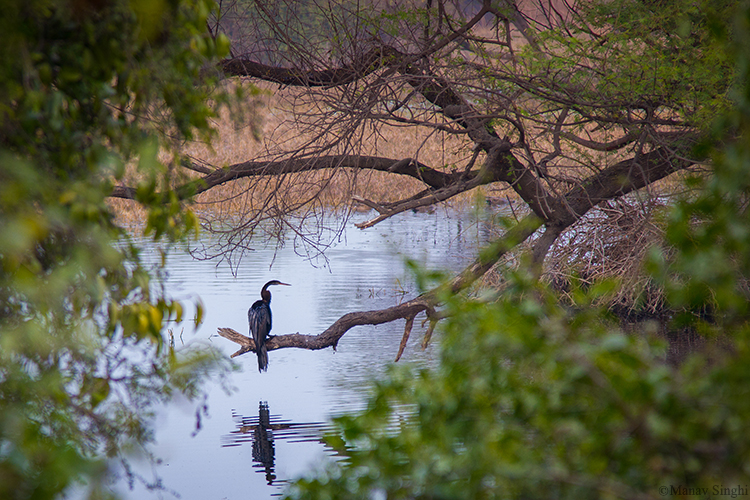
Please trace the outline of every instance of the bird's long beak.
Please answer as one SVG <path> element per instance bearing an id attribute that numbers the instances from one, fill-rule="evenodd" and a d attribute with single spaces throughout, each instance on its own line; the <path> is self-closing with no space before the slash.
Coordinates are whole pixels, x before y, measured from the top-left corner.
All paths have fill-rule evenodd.
<path id="1" fill-rule="evenodd" d="M 276 284 L 279 284 L 277 285 L 292 286 L 289 284 L 280 282 Z"/>

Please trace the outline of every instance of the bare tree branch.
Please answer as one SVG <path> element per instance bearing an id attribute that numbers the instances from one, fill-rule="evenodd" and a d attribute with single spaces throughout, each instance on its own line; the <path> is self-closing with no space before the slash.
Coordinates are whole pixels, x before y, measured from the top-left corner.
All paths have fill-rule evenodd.
<path id="1" fill-rule="evenodd" d="M 407 176 L 422 183 L 421 191 L 383 200 L 351 189 L 346 195 L 378 211 L 377 216 L 357 226 L 365 228 L 410 209 L 441 202 L 478 187 L 500 185 L 513 190 L 532 212 L 481 252 L 476 261 L 447 283 L 408 302 L 382 310 L 346 314 L 320 335 L 282 335 L 269 340 L 269 350 L 288 347 L 315 349 L 334 346 L 354 326 L 406 319 L 402 351 L 417 315 L 426 310 L 430 324 L 427 340 L 439 315 L 434 312 L 443 293 L 463 291 L 521 242 L 533 237 L 532 256 L 540 266 L 557 238 L 596 205 L 649 186 L 668 175 L 696 164 L 691 147 L 700 137 L 702 124 L 695 123 L 703 94 L 713 91 L 716 82 L 668 81 L 671 75 L 657 75 L 654 58 L 664 58 L 664 67 L 687 64 L 689 48 L 673 37 L 617 38 L 617 27 L 592 26 L 585 2 L 483 2 L 470 11 L 463 2 L 442 2 L 407 16 L 372 16 L 367 8 L 344 10 L 318 1 L 314 26 L 324 28 L 322 36 L 306 30 L 306 18 L 297 15 L 297 3 L 280 0 L 285 10 L 258 1 L 241 4 L 260 9 L 257 17 L 249 10 L 243 19 L 253 28 L 244 31 L 242 56 L 221 62 L 223 75 L 281 84 L 291 103 L 293 128 L 286 129 L 267 161 L 247 161 L 212 170 L 205 165 L 187 168 L 201 174 L 177 190 L 187 197 L 239 179 L 280 179 L 270 194 L 241 222 L 243 231 L 258 221 L 263 209 L 280 218 L 303 206 L 284 202 L 284 194 L 295 186 L 291 174 L 325 171 L 374 171 Z M 461 143 L 453 161 L 425 159 L 426 136 Z M 223 328 L 219 333 L 243 346 L 237 355 L 254 349 L 248 338 Z M 134 188 L 116 187 L 113 196 L 133 198 Z M 489 28 L 483 20 L 494 16 L 495 25 Z M 398 153 L 381 151 L 385 143 Z M 317 203 L 315 191 L 305 203 Z M 304 138 L 287 143 L 289 134 Z M 698 44 L 693 55 L 702 56 Z"/>
<path id="2" fill-rule="evenodd" d="M 235 76 L 255 78 L 284 85 L 297 85 L 307 87 L 323 86 L 330 87 L 345 85 L 362 78 L 382 68 L 402 62 L 404 55 L 391 47 L 377 47 L 359 57 L 349 65 L 323 70 L 302 70 L 277 67 L 261 63 L 248 58 L 238 57 L 225 60 L 220 63 L 220 69 L 228 77 Z"/>
<path id="3" fill-rule="evenodd" d="M 177 194 L 182 193 L 186 199 L 190 195 L 204 192 L 226 183 L 249 177 L 276 176 L 318 170 L 342 168 L 366 169 L 405 175 L 416 178 L 432 188 L 438 189 L 450 186 L 460 178 L 459 174 L 442 172 L 412 159 L 396 160 L 383 157 L 351 155 L 332 155 L 307 158 L 300 158 L 278 161 L 249 161 L 235 164 L 222 168 L 216 168 L 202 177 L 191 181 L 176 188 Z M 135 199 L 137 189 L 125 186 L 116 186 L 110 196 L 117 198 Z"/>
<path id="4" fill-rule="evenodd" d="M 613 151 L 624 147 L 638 139 L 641 133 L 632 133 L 605 143 L 584 139 L 576 136 L 575 134 L 563 131 L 559 133 L 560 137 L 567 139 L 575 143 L 590 149 L 598 151 Z"/>
<path id="5" fill-rule="evenodd" d="M 268 351 L 284 348 L 301 348 L 311 350 L 316 350 L 331 347 L 336 348 L 341 337 L 354 326 L 383 324 L 407 317 L 413 317 L 430 307 L 426 299 L 421 296 L 404 303 L 382 310 L 349 313 L 343 316 L 322 333 L 318 335 L 288 334 L 272 337 L 265 343 Z M 218 334 L 241 345 L 241 349 L 231 356 L 235 357 L 248 352 L 254 351 L 255 347 L 253 340 L 229 328 L 219 328 Z"/>

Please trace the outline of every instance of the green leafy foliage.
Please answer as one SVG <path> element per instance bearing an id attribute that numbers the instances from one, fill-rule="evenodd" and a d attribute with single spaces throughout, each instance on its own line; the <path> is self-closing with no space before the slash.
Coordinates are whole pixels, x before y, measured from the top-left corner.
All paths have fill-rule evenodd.
<path id="1" fill-rule="evenodd" d="M 263 39 L 267 49 L 256 55 L 262 59 L 268 58 L 268 63 L 277 64 L 294 53 L 303 46 L 305 53 L 312 57 L 318 57 L 324 54 L 335 59 L 345 57 L 347 44 L 357 43 L 349 38 L 350 34 L 343 34 L 336 31 L 335 26 L 349 26 L 358 22 L 355 12 L 361 7 L 360 3 L 349 0 L 332 0 L 325 2 L 319 2 L 315 0 L 297 0 L 293 2 L 271 2 L 260 4 L 249 2 L 239 2 L 229 5 L 228 11 L 243 12 L 239 17 L 244 18 L 248 24 L 244 29 L 253 33 L 253 36 Z M 284 26 L 283 33 L 276 33 L 268 26 Z"/>
<path id="2" fill-rule="evenodd" d="M 596 0 L 577 4 L 575 18 L 563 27 L 551 29 L 541 28 L 537 39 L 551 57 L 540 57 L 536 48 L 528 47 L 522 51 L 523 67 L 532 75 L 540 75 L 539 96 L 557 96 L 578 95 L 575 110 L 585 116 L 596 116 L 606 121 L 631 124 L 658 116 L 663 125 L 678 122 L 701 130 L 731 106 L 726 94 L 727 84 L 732 80 L 733 64 L 717 37 L 733 18 L 738 4 L 736 0 L 694 2 L 689 5 L 676 1 Z"/>
<path id="3" fill-rule="evenodd" d="M 524 269 L 506 272 L 508 288 L 498 299 L 487 300 L 445 296 L 448 318 L 444 325 L 439 366 L 432 369 L 392 368 L 387 378 L 375 385 L 366 412 L 336 419 L 339 432 L 328 439 L 343 459 L 293 484 L 286 498 L 323 499 L 379 498 L 398 499 L 431 498 L 652 498 L 703 491 L 708 498 L 719 488 L 749 483 L 750 423 L 750 313 L 746 280 L 750 277 L 750 219 L 748 213 L 750 166 L 750 62 L 745 50 L 750 42 L 750 9 L 746 4 L 730 29 L 711 29 L 724 48 L 726 60 L 736 59 L 734 103 L 714 132 L 715 144 L 723 144 L 713 154 L 713 176 L 692 180 L 699 193 L 685 198 L 672 208 L 666 237 L 676 251 L 669 261 L 655 250 L 648 269 L 655 280 L 666 286 L 672 306 L 689 311 L 675 326 L 720 335 L 724 342 L 687 357 L 677 366 L 665 363 L 667 345 L 655 335 L 656 325 L 646 323 L 627 333 L 602 310 L 592 306 L 600 295 L 609 293 L 617 283 L 607 282 L 570 292 L 575 304 L 564 305 Z M 641 12 L 653 2 L 607 2 L 604 7 L 629 5 Z"/>
<path id="4" fill-rule="evenodd" d="M 734 484 L 746 482 L 745 458 L 750 451 L 747 427 L 748 350 L 744 347 L 719 366 L 710 369 L 697 359 L 678 369 L 664 364 L 664 344 L 620 331 L 603 312 L 587 307 L 601 290 L 579 291 L 577 310 L 562 308 L 554 297 L 527 277 L 515 275 L 513 279 L 514 289 L 494 303 L 453 298 L 448 305 L 451 314 L 442 337 L 440 367 L 415 371 L 407 367 L 392 368 L 387 380 L 377 384 L 364 414 L 336 419 L 342 434 L 329 438 L 332 445 L 347 458 L 311 478 L 299 480 L 289 492 L 289 498 L 369 498 L 379 490 L 386 498 L 583 498 L 656 496 L 661 485 L 688 485 L 711 488 L 714 484 Z"/>
<path id="5" fill-rule="evenodd" d="M 149 212 L 147 229 L 153 237 L 182 238 L 198 229 L 194 217 L 170 188 L 174 169 L 157 158 L 186 138 L 210 134 L 208 121 L 214 114 L 200 70 L 226 51 L 226 42 L 208 37 L 204 25 L 213 3 L 206 1 L 121 1 L 105 2 L 32 0 L 5 2 L 0 23 L 0 315 L 0 499 L 54 498 L 75 482 L 89 483 L 91 496 L 102 496 L 100 481 L 106 477 L 105 457 L 118 457 L 151 439 L 149 420 L 153 406 L 178 391 L 195 398 L 199 393 L 198 381 L 222 365 L 216 353 L 202 349 L 176 351 L 165 344 L 162 330 L 168 322 L 182 320 L 182 305 L 165 297 L 154 284 L 148 269 L 141 262 L 139 248 L 114 223 L 105 200 L 127 168 L 137 169 L 139 180 L 137 199 Z"/>
<path id="6" fill-rule="evenodd" d="M 712 176 L 687 179 L 698 191 L 697 195 L 680 200 L 670 214 L 668 233 L 669 241 L 680 253 L 680 259 L 673 262 L 664 262 L 657 253 L 652 260 L 651 271 L 663 281 L 672 303 L 687 310 L 689 314 L 682 320 L 696 323 L 705 332 L 721 333 L 728 327 L 737 328 L 740 332 L 750 313 L 750 290 L 748 280 L 750 276 L 750 215 L 748 211 L 750 180 L 747 174 L 750 163 L 750 128 L 749 97 L 750 81 L 749 60 L 745 51 L 750 39 L 750 24 L 746 10 L 733 26 L 731 52 L 737 62 L 737 82 L 732 91 L 732 96 L 736 106 L 714 124 L 713 139 L 727 143 L 722 149 L 714 153 Z M 727 29 L 718 33 L 727 38 Z M 712 143 L 708 142 L 701 147 L 709 149 Z"/>

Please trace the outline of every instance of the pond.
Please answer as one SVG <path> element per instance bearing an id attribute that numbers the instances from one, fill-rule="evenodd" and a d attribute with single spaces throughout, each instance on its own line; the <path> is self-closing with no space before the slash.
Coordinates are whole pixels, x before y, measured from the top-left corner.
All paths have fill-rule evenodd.
<path id="1" fill-rule="evenodd" d="M 217 380 L 208 383 L 207 414 L 201 420 L 201 429 L 196 431 L 196 402 L 177 401 L 159 409 L 155 425 L 155 453 L 163 462 L 154 468 L 145 460 L 132 459 L 133 468 L 143 479 L 130 485 L 123 479 L 113 487 L 126 499 L 173 498 L 209 500 L 264 499 L 279 496 L 286 483 L 333 458 L 320 439 L 331 416 L 363 408 L 370 380 L 382 374 L 395 357 L 403 331 L 403 320 L 387 325 L 354 327 L 340 341 L 337 350 L 306 351 L 297 348 L 270 351 L 268 372 L 259 374 L 254 352 L 235 358 L 242 370 L 230 374 L 229 385 L 234 389 L 228 394 Z M 459 270 L 475 258 L 477 247 L 492 234 L 488 219 L 467 211 L 440 209 L 432 213 L 404 213 L 363 232 L 353 227 L 352 220 L 338 243 L 326 252 L 328 263 L 317 267 L 294 253 L 293 245 L 287 245 L 274 256 L 274 248 L 260 249 L 245 255 L 234 276 L 228 265 L 192 259 L 185 251 L 170 250 L 165 287 L 170 295 L 189 303 L 198 296 L 205 306 L 205 320 L 195 332 L 190 323 L 174 331 L 176 345 L 198 342 L 210 343 L 228 356 L 240 347 L 216 334 L 218 327 L 229 327 L 247 334 L 247 310 L 265 282 L 276 278 L 293 286 L 272 288 L 273 334 L 295 333 L 318 334 L 347 312 L 384 308 L 412 298 L 418 293 L 404 259 L 414 259 L 427 269 Z M 435 361 L 439 352 L 434 342 L 424 352 L 420 346 L 422 329 L 419 317 L 401 362 L 426 364 Z M 155 476 L 160 478 L 163 489 L 149 490 Z M 158 253 L 147 246 L 145 254 L 156 261 Z"/>

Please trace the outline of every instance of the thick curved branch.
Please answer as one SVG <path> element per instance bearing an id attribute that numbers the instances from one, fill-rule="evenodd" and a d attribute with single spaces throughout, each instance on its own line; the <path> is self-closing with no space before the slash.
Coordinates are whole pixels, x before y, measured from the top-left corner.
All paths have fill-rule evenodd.
<path id="1" fill-rule="evenodd" d="M 640 132 L 636 133 L 631 133 L 621 137 L 605 143 L 581 138 L 569 132 L 561 131 L 559 133 L 560 137 L 567 139 L 577 144 L 596 151 L 608 152 L 617 150 L 624 147 L 638 139 Z"/>
<path id="2" fill-rule="evenodd" d="M 481 8 L 470 20 L 447 36 L 436 41 L 418 53 L 406 54 L 392 47 L 381 45 L 361 54 L 348 64 L 323 70 L 310 70 L 272 66 L 246 58 L 238 57 L 224 60 L 219 63 L 220 70 L 227 76 L 250 77 L 285 85 L 312 87 L 318 86 L 333 87 L 348 84 L 386 67 L 409 65 L 439 51 L 463 37 L 491 11 L 491 1 L 484 0 Z"/>
<path id="3" fill-rule="evenodd" d="M 336 348 L 339 340 L 347 331 L 356 326 L 367 325 L 377 325 L 403 318 L 414 317 L 419 313 L 430 308 L 429 300 L 424 296 L 420 296 L 407 302 L 382 310 L 348 313 L 341 317 L 327 329 L 319 335 L 307 335 L 296 333 L 270 337 L 266 343 L 267 351 L 285 348 L 301 348 L 311 350 L 316 350 L 331 347 Z M 254 352 L 255 345 L 252 339 L 229 328 L 219 328 L 218 332 L 221 336 L 241 345 L 241 349 L 231 356 L 235 357 L 250 352 Z"/>
<path id="4" fill-rule="evenodd" d="M 583 215 L 591 208 L 604 201 L 618 197 L 651 184 L 675 172 L 688 168 L 697 162 L 688 158 L 691 147 L 697 137 L 693 135 L 685 135 L 681 144 L 675 149 L 663 147 L 654 150 L 617 163 L 592 176 L 569 191 L 565 196 L 565 201 L 567 208 L 567 213 L 561 214 L 552 222 L 556 225 L 570 225 Z"/>
<path id="5" fill-rule="evenodd" d="M 547 219 L 549 213 L 560 209 L 558 201 L 544 188 L 535 175 L 510 153 L 510 144 L 501 141 L 489 150 L 486 160 L 480 169 L 461 172 L 443 172 L 410 158 L 399 160 L 382 157 L 359 155 L 333 155 L 265 162 L 255 161 L 244 162 L 213 170 L 208 174 L 177 187 L 175 191 L 180 199 L 187 200 L 193 195 L 202 193 L 220 185 L 240 179 L 265 176 L 276 176 L 318 170 L 342 168 L 367 169 L 409 176 L 425 184 L 428 188 L 418 196 L 376 208 L 382 214 L 374 220 L 363 224 L 362 228 L 371 226 L 397 213 L 446 200 L 458 194 L 472 189 L 478 186 L 500 181 L 509 183 L 539 217 Z M 136 199 L 137 188 L 126 186 L 116 186 L 110 195 L 115 198 Z"/>
<path id="6" fill-rule="evenodd" d="M 532 252 L 534 261 L 541 265 L 549 249 L 559 235 L 594 207 L 604 201 L 616 198 L 647 186 L 676 172 L 693 166 L 696 162 L 687 158 L 686 155 L 695 136 L 686 135 L 679 151 L 664 148 L 660 148 L 617 163 L 592 176 L 566 193 L 565 198 L 565 209 L 556 213 L 546 222 L 544 232 L 538 240 Z M 685 153 L 685 157 L 676 153 Z"/>
<path id="7" fill-rule="evenodd" d="M 463 174 L 442 172 L 410 158 L 398 160 L 383 157 L 354 155 L 332 155 L 316 157 L 265 162 L 259 161 L 251 161 L 239 163 L 216 169 L 175 189 L 179 197 L 185 199 L 191 195 L 201 193 L 223 184 L 243 178 L 280 175 L 335 168 L 353 168 L 374 170 L 399 174 L 414 177 L 433 189 L 440 189 L 453 185 Z M 136 199 L 136 189 L 128 186 L 116 186 L 110 196 L 117 198 Z"/>
<path id="8" fill-rule="evenodd" d="M 349 64 L 340 67 L 323 70 L 307 70 L 272 66 L 241 57 L 223 60 L 219 64 L 220 70 L 227 76 L 251 77 L 284 85 L 289 85 L 311 87 L 319 86 L 332 87 L 348 84 L 376 71 L 394 64 L 400 64 L 403 60 L 404 55 L 395 49 L 386 46 L 382 46 L 371 50 Z"/>

